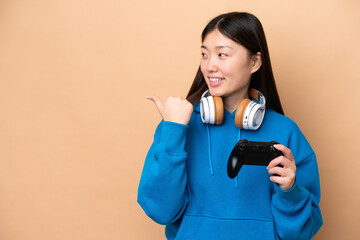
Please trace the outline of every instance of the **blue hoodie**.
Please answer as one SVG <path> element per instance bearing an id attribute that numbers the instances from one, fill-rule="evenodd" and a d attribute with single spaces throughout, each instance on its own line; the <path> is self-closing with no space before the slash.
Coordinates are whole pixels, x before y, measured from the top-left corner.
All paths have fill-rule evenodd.
<path id="1" fill-rule="evenodd" d="M 231 113 L 224 111 L 224 121 L 222 125 L 208 125 L 202 123 L 198 104 L 195 108 L 188 126 L 172 122 L 162 121 L 158 126 L 156 130 L 153 143 L 146 158 L 138 190 L 138 202 L 148 216 L 158 223 L 166 225 L 165 232 L 167 239 L 219 240 L 224 239 L 266 240 L 275 239 L 311 239 L 317 232 L 322 224 L 322 218 L 319 206 L 320 196 L 320 188 L 318 168 L 314 152 L 296 124 L 289 118 L 268 108 L 261 126 L 257 131 L 237 129 L 234 123 L 235 112 Z M 270 181 L 270 177 L 265 166 L 244 165 L 235 179 L 230 179 L 227 175 L 227 164 L 228 158 L 234 146 L 241 139 L 246 139 L 250 141 L 276 141 L 290 148 L 296 162 L 296 180 L 292 188 L 286 191 L 281 189 L 277 184 Z"/>

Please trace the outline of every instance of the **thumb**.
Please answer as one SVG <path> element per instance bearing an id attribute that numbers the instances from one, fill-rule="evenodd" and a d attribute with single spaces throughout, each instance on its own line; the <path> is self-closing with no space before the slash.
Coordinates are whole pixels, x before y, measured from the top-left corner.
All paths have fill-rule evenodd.
<path id="1" fill-rule="evenodd" d="M 146 99 L 150 100 L 154 102 L 159 111 L 162 109 L 163 103 L 163 102 L 159 97 L 155 96 L 146 96 Z"/>

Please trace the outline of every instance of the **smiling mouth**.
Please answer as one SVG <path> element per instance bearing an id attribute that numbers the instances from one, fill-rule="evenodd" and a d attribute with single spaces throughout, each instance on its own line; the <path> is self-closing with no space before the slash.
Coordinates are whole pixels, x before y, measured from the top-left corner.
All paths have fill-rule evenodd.
<path id="1" fill-rule="evenodd" d="M 224 78 L 214 78 L 210 77 L 212 78 L 209 77 L 210 82 L 218 82 L 222 80 L 224 80 Z"/>

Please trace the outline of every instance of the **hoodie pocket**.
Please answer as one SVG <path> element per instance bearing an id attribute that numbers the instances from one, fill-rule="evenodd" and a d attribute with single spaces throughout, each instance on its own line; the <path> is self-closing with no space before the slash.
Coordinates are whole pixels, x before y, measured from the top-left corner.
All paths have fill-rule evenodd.
<path id="1" fill-rule="evenodd" d="M 238 240 L 236 239 L 247 240 L 274 240 L 275 238 L 274 225 L 272 219 L 232 219 L 216 218 L 208 216 L 190 215 L 184 215 L 182 224 L 176 237 L 176 240 L 200 240 L 204 239 L 209 240 L 226 240 L 231 239 Z"/>

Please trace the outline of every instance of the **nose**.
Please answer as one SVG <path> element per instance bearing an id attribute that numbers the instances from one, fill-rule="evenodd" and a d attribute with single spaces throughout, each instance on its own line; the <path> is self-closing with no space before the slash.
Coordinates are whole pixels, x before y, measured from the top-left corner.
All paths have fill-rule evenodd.
<path id="1" fill-rule="evenodd" d="M 217 67 L 216 60 L 212 57 L 211 59 L 210 57 L 207 63 L 206 70 L 209 72 L 215 72 L 217 71 Z"/>

